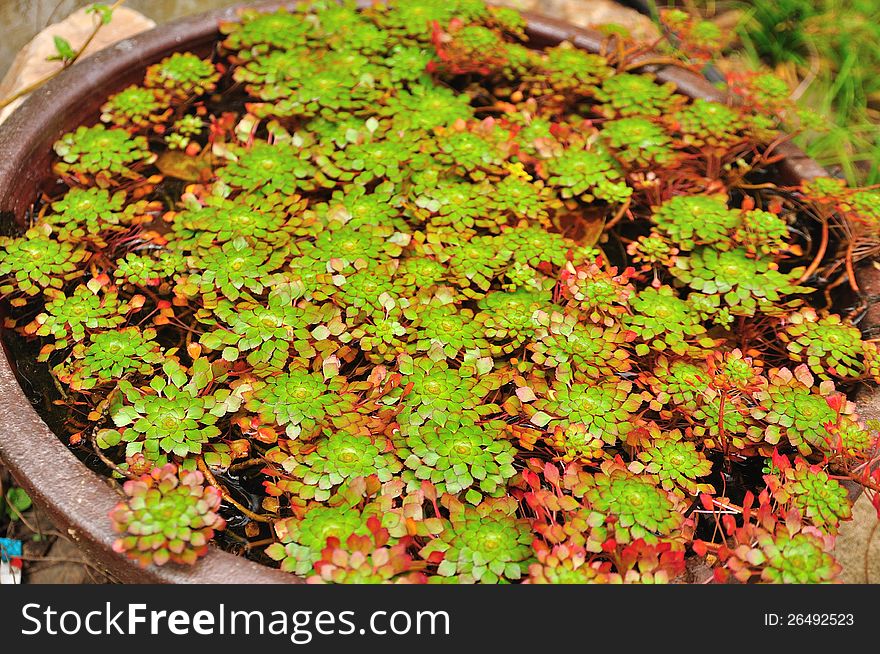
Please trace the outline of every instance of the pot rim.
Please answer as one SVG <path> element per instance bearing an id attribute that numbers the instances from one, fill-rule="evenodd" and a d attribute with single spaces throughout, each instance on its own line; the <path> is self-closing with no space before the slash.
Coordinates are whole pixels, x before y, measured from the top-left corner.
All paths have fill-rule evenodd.
<path id="1" fill-rule="evenodd" d="M 92 560 L 119 581 L 145 583 L 303 583 L 303 579 L 211 546 L 211 552 L 192 566 L 169 565 L 143 567 L 111 548 L 116 535 L 107 516 L 120 497 L 109 481 L 85 466 L 37 414 L 20 386 L 5 348 L 0 359 L 0 456 L 21 485 L 64 533 Z M 235 20 L 237 11 L 247 7 L 264 11 L 293 6 L 295 2 L 257 2 L 240 4 L 173 21 L 117 43 L 82 60 L 31 94 L 0 128 L 0 212 L 21 220 L 34 199 L 36 184 L 47 179 L 52 143 L 65 132 L 76 127 L 68 116 L 90 96 L 102 100 L 122 87 L 123 79 L 174 52 L 205 47 L 218 38 L 218 22 Z M 606 38 L 603 34 L 525 11 L 529 36 L 540 45 L 569 40 L 576 46 L 597 53 Z M 696 74 L 678 67 L 645 67 L 661 81 L 673 81 L 681 92 L 691 97 L 729 102 L 730 97 Z M 791 184 L 829 173 L 788 141 L 776 150 L 786 158 L 778 165 L 783 183 Z M 371 4 L 370 0 L 358 0 L 360 8 Z"/>

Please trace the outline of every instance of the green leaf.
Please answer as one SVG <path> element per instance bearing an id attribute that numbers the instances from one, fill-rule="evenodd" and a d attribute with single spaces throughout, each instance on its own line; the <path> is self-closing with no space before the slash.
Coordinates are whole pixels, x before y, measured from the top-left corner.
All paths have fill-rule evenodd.
<path id="1" fill-rule="evenodd" d="M 53 60 L 70 61 L 76 57 L 76 53 L 69 42 L 64 38 L 57 35 L 53 37 L 56 53 L 46 59 Z"/>
<path id="2" fill-rule="evenodd" d="M 86 8 L 86 13 L 92 13 L 99 15 L 102 25 L 106 25 L 111 22 L 114 10 L 110 7 L 102 3 L 96 3 Z"/>

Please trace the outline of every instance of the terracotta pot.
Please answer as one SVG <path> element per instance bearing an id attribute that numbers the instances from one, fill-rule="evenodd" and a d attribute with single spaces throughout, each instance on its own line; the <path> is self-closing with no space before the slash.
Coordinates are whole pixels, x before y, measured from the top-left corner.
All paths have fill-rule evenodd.
<path id="1" fill-rule="evenodd" d="M 15 363 L 5 350 L 0 360 L 0 456 L 34 501 L 47 512 L 57 527 L 78 544 L 88 558 L 121 582 L 162 583 L 299 583 L 303 580 L 215 548 L 193 567 L 171 565 L 143 568 L 110 548 L 115 538 L 107 514 L 120 498 L 105 478 L 100 477 L 79 461 L 33 409 L 13 373 Z M 20 225 L 42 186 L 51 180 L 52 145 L 61 135 L 95 119 L 106 96 L 142 79 L 145 67 L 177 51 L 210 52 L 218 36 L 218 21 L 235 19 L 235 7 L 173 22 L 116 44 L 75 65 L 37 91 L 0 128 L 0 210 L 4 224 L 16 220 Z M 603 35 L 539 16 L 527 15 L 531 39 L 536 46 L 554 45 L 566 39 L 590 51 L 598 51 Z M 801 179 L 825 174 L 824 170 L 788 143 L 779 150 L 787 156 L 781 167 L 782 183 L 795 184 Z M 722 95 L 699 76 L 680 69 L 662 68 L 655 71 L 659 79 L 674 81 L 681 91 L 692 97 L 723 99 Z M 271 10 L 286 3 L 273 2 L 250 5 Z"/>

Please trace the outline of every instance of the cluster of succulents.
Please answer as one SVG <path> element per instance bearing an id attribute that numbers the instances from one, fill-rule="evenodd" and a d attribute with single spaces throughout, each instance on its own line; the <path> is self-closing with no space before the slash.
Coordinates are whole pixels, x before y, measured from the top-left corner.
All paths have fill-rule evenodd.
<path id="1" fill-rule="evenodd" d="M 144 566 L 152 564 L 161 565 L 169 561 L 178 563 L 191 564 L 207 553 L 209 544 L 215 532 L 225 529 L 225 521 L 218 513 L 222 499 L 220 491 L 212 486 L 205 486 L 202 472 L 179 469 L 173 464 L 166 464 L 140 476 L 129 480 L 124 485 L 126 499 L 115 507 L 110 514 L 115 532 L 122 534 L 113 544 L 114 550 L 134 559 Z"/>
<path id="2" fill-rule="evenodd" d="M 55 145 L 58 185 L 46 187 L 26 232 L 0 237 L 0 292 L 9 304 L 7 325 L 28 339 L 53 376 L 77 442 L 125 477 L 129 499 L 113 513 L 121 550 L 144 563 L 193 562 L 222 521 L 215 515 L 222 498 L 239 540 L 265 541 L 268 522 L 274 542 L 258 554 L 313 583 L 666 583 L 683 577 L 686 556 L 702 558 L 720 581 L 828 581 L 837 573 L 828 540 L 850 515 L 850 501 L 834 476 L 869 460 L 877 439 L 846 396 L 856 384 L 880 375 L 878 347 L 820 293 L 847 269 L 833 250 L 847 247 L 842 226 L 822 245 L 812 218 L 876 220 L 876 197 L 825 179 L 781 190 L 769 182 L 775 139 L 763 118 L 773 90 L 738 104 L 694 101 L 634 66 L 628 46 L 588 53 L 568 44 L 530 48 L 519 14 L 474 0 L 400 0 L 357 9 L 354 3 L 317 0 L 290 11 L 247 12 L 221 27 L 222 39 L 210 59 L 181 52 L 148 67 L 144 81 L 107 98 L 97 122 L 63 135 Z M 703 61 L 717 35 L 672 13 L 670 30 L 689 41 L 694 61 Z M 727 488 L 767 456 L 775 462 L 759 487 Z M 710 543 L 697 540 L 706 519 L 720 522 Z M 766 493 L 758 511 L 729 499 Z M 249 505 L 232 481 L 247 478 Z"/>

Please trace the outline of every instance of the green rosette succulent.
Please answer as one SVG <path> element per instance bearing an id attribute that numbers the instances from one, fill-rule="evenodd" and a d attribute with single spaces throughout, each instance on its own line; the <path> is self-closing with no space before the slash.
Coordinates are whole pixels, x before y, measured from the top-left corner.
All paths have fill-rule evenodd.
<path id="1" fill-rule="evenodd" d="M 577 382 L 570 384 L 555 382 L 545 394 L 529 404 L 523 406 L 532 424 L 543 427 L 549 424 L 551 428 L 557 425 L 582 424 L 611 446 L 633 429 L 636 413 L 643 403 L 643 396 L 634 390 L 632 382 L 611 377 L 589 382 Z"/>
<path id="2" fill-rule="evenodd" d="M 776 255 L 785 249 L 789 236 L 789 229 L 786 220 L 777 214 L 766 211 L 754 209 L 744 212 L 741 227 L 734 236 L 749 252 L 758 256 L 763 255 Z"/>
<path id="3" fill-rule="evenodd" d="M 462 292 L 471 297 L 483 297 L 489 290 L 495 277 L 510 264 L 512 253 L 509 249 L 497 247 L 502 244 L 496 236 L 488 235 L 479 235 L 465 241 L 447 246 L 440 252 L 439 260 L 446 265 L 449 280 L 462 288 Z"/>
<path id="4" fill-rule="evenodd" d="M 218 248 L 197 250 L 189 259 L 189 267 L 193 272 L 181 278 L 178 282 L 175 292 L 188 297 L 202 296 L 207 303 L 216 304 L 217 298 L 221 296 L 233 301 L 241 297 L 248 298 L 248 293 L 261 294 L 285 262 L 288 252 L 284 249 L 276 249 L 260 241 L 250 241 L 243 237 L 237 237 Z"/>
<path id="5" fill-rule="evenodd" d="M 219 323 L 218 328 L 200 335 L 199 343 L 209 349 L 220 352 L 225 361 L 235 361 L 244 355 L 248 364 L 260 371 L 283 370 L 287 365 L 292 355 L 306 359 L 315 355 L 310 327 L 320 321 L 321 316 L 316 308 L 310 305 L 296 302 L 289 294 L 273 291 L 266 304 L 247 301 L 236 304 L 224 300 L 212 311 Z"/>
<path id="6" fill-rule="evenodd" d="M 498 497 L 506 493 L 506 483 L 516 472 L 512 464 L 516 451 L 513 445 L 503 437 L 504 422 L 498 420 L 476 423 L 470 420 L 464 420 L 458 424 L 441 426 L 429 421 L 419 426 L 410 426 L 403 429 L 397 445 L 397 451 L 407 470 L 402 475 L 412 491 L 420 488 L 423 481 L 427 480 L 434 484 L 438 493 L 464 494 L 464 498 L 472 504 L 479 504 L 484 494 L 490 497 Z"/>
<path id="7" fill-rule="evenodd" d="M 337 286 L 333 293 L 333 298 L 345 311 L 346 316 L 352 321 L 360 322 L 360 319 L 368 317 L 380 319 L 400 308 L 398 302 L 399 296 L 395 288 L 391 273 L 388 269 L 384 268 L 364 268 L 343 276 L 337 276 L 336 280 Z M 366 261 L 366 259 L 359 257 L 355 261 Z"/>
<path id="8" fill-rule="evenodd" d="M 528 345 L 533 361 L 543 367 L 555 369 L 555 377 L 561 381 L 596 379 L 630 370 L 632 366 L 627 348 L 634 334 L 615 328 L 603 328 L 597 325 L 580 322 L 575 315 L 564 315 L 558 312 L 542 313 L 537 317 L 543 328 L 537 334 L 534 342 Z"/>
<path id="9" fill-rule="evenodd" d="M 331 538 L 320 559 L 315 565 L 315 574 L 306 579 L 308 584 L 360 584 L 427 583 L 427 576 L 413 569 L 418 567 L 409 552 L 407 542 L 400 542 L 394 545 L 388 546 L 388 531 L 380 526 L 378 518 L 373 518 L 370 523 L 372 528 L 369 536 L 351 535 L 343 545 L 335 538 Z"/>
<path id="10" fill-rule="evenodd" d="M 191 52 L 177 52 L 157 63 L 148 67 L 145 76 L 145 85 L 149 88 L 162 90 L 178 100 L 184 100 L 210 93 L 214 91 L 221 76 L 220 72 L 211 61 L 201 58 Z"/>
<path id="11" fill-rule="evenodd" d="M 698 195 L 696 196 L 676 196 L 656 207 L 651 218 L 659 230 L 664 233 L 683 250 L 694 250 L 697 244 L 710 244 L 719 249 L 728 249 L 730 234 L 742 224 L 742 218 L 739 211 L 728 208 L 726 198 L 719 196 Z"/>
<path id="12" fill-rule="evenodd" d="M 138 387 L 124 379 L 117 384 L 123 398 L 109 411 L 116 428 L 100 430 L 97 434 L 96 444 L 104 450 L 125 442 L 126 457 L 141 454 L 156 465 L 165 465 L 171 455 L 184 459 L 202 454 L 206 447 L 222 433 L 216 424 L 218 419 L 229 413 L 237 411 L 241 404 L 241 393 L 225 389 L 217 389 L 210 393 L 206 392 L 213 381 L 212 366 L 204 359 L 196 359 L 191 370 L 184 369 L 178 362 L 169 359 L 162 365 L 162 374 L 154 375 L 148 386 Z M 220 464 L 223 457 L 208 452 L 204 460 L 210 465 Z"/>
<path id="13" fill-rule="evenodd" d="M 807 520 L 812 524 L 831 534 L 836 533 L 842 520 L 849 520 L 852 516 L 852 506 L 847 489 L 836 480 L 830 478 L 827 472 L 816 466 L 811 466 L 803 461 L 799 461 L 793 466 L 788 466 L 782 473 L 781 478 L 769 477 L 768 483 L 775 499 L 796 509 Z"/>
<path id="14" fill-rule="evenodd" d="M 151 328 L 141 330 L 137 327 L 133 326 L 117 330 L 103 331 L 91 335 L 88 345 L 84 343 L 77 343 L 72 350 L 71 358 L 55 367 L 52 371 L 60 381 L 68 385 L 74 391 L 88 391 L 100 385 L 120 380 L 134 374 L 141 375 L 149 375 L 157 365 L 164 361 L 163 350 L 156 340 L 156 330 Z"/>
<path id="15" fill-rule="evenodd" d="M 492 292 L 478 302 L 479 311 L 474 318 L 482 328 L 486 337 L 493 343 L 492 352 L 509 353 L 520 347 L 535 335 L 540 326 L 538 319 L 538 311 L 553 310 L 554 306 L 549 300 L 549 292 L 520 289 L 512 292 Z"/>
<path id="16" fill-rule="evenodd" d="M 386 403 L 399 403 L 402 407 L 397 420 L 403 426 L 419 426 L 429 421 L 440 426 L 455 425 L 468 418 L 478 422 L 482 416 L 498 412 L 500 407 L 487 401 L 490 395 L 500 387 L 503 380 L 492 374 L 473 376 L 467 368 L 453 369 L 444 361 L 435 362 L 428 358 L 421 358 L 400 364 L 403 387 L 392 391 L 386 399 Z"/>
<path id="17" fill-rule="evenodd" d="M 76 175 L 93 178 L 100 187 L 111 186 L 111 174 L 127 178 L 138 178 L 137 169 L 156 160 L 156 155 L 151 152 L 146 138 L 142 136 L 133 136 L 123 129 L 113 128 L 109 129 L 102 125 L 90 127 L 79 126 L 76 131 L 64 135 L 52 146 L 60 159 L 54 166 L 60 175 Z"/>
<path id="18" fill-rule="evenodd" d="M 440 559 L 436 573 L 442 577 L 454 578 L 460 583 L 501 583 L 519 580 L 527 571 L 533 560 L 533 552 L 531 546 L 532 535 L 527 521 L 515 518 L 509 504 L 502 502 L 485 501 L 475 507 L 454 507 L 449 525 L 438 537 L 427 544 L 420 552 L 421 556 L 430 560 Z"/>
<path id="19" fill-rule="evenodd" d="M 656 543 L 660 538 L 669 536 L 684 522 L 683 514 L 679 511 L 673 495 L 663 490 L 657 483 L 657 478 L 650 475 L 635 475 L 618 469 L 608 473 L 599 473 L 592 476 L 583 492 L 583 497 L 593 516 L 592 521 L 613 526 L 613 533 L 618 543 L 627 543 L 641 538 L 648 543 Z"/>
<path id="20" fill-rule="evenodd" d="M 405 319 L 395 313 L 382 317 L 373 317 L 355 327 L 351 332 L 351 337 L 356 340 L 365 357 L 372 363 L 379 365 L 393 362 L 397 356 L 406 352 L 406 345 L 407 327 L 399 321 Z"/>
<path id="21" fill-rule="evenodd" d="M 557 188 L 563 198 L 579 198 L 585 202 L 592 202 L 596 200 L 603 200 L 610 203 L 620 203 L 625 201 L 632 195 L 632 190 L 626 183 L 614 160 L 607 154 L 601 151 L 581 150 L 572 148 L 566 150 L 559 156 L 545 162 L 547 183 Z"/>
<path id="22" fill-rule="evenodd" d="M 116 261 L 116 269 L 112 272 L 116 279 L 126 283 L 144 287 L 149 286 L 158 286 L 165 282 L 176 282 L 181 274 L 187 270 L 187 260 L 182 254 L 162 249 L 158 254 L 142 255 L 134 253 L 129 253 L 123 258 Z"/>
<path id="23" fill-rule="evenodd" d="M 543 224 L 547 221 L 550 215 L 558 209 L 561 204 L 551 189 L 545 186 L 541 180 L 535 181 L 523 178 L 517 175 L 508 175 L 494 186 L 492 201 L 495 209 L 500 212 L 507 212 L 519 219 L 525 219 L 539 221 Z"/>
<path id="24" fill-rule="evenodd" d="M 207 247 L 232 241 L 239 237 L 271 244 L 282 244 L 290 238 L 291 234 L 304 235 L 313 231 L 310 220 L 297 214 L 300 203 L 296 201 L 296 196 L 285 198 L 273 195 L 243 193 L 233 200 L 226 198 L 209 198 L 206 204 L 174 214 L 172 225 L 179 246 L 192 248 Z"/>
<path id="25" fill-rule="evenodd" d="M 345 542 L 352 534 L 363 535 L 369 534 L 367 523 L 368 517 L 376 515 L 371 506 L 363 510 L 346 505 L 324 505 L 315 503 L 309 506 L 302 518 L 287 518 L 277 521 L 274 526 L 279 541 L 266 548 L 266 554 L 275 561 L 279 561 L 282 570 L 301 576 L 309 574 L 312 570 L 314 563 L 320 560 L 322 551 L 326 548 L 328 538 L 335 538 Z"/>
<path id="26" fill-rule="evenodd" d="M 671 287 L 670 286 L 649 287 L 634 295 L 630 301 L 632 314 L 624 316 L 623 323 L 625 327 L 635 333 L 640 343 L 636 345 L 636 353 L 644 357 L 651 349 L 661 352 L 667 351 L 683 355 L 693 350 L 711 346 L 714 342 L 709 338 L 698 313 L 692 310 L 690 305 L 679 297 Z"/>
<path id="27" fill-rule="evenodd" d="M 414 314 L 411 330 L 410 349 L 414 350 L 413 354 L 425 352 L 429 358 L 436 360 L 449 358 L 454 359 L 465 353 L 481 353 L 489 351 L 489 341 L 484 337 L 482 327 L 475 321 L 473 311 L 467 308 L 459 309 L 449 304 L 442 305 L 427 305 L 418 309 Z"/>
<path id="28" fill-rule="evenodd" d="M 833 440 L 828 426 L 851 420 L 853 409 L 849 403 L 844 402 L 840 414 L 829 404 L 829 400 L 836 397 L 833 382 L 825 381 L 815 387 L 813 378 L 804 364 L 793 371 L 783 368 L 770 371 L 765 386 L 754 394 L 757 404 L 752 411 L 753 417 L 765 425 L 763 429 L 756 427 L 751 431 L 752 438 L 776 445 L 784 438 L 804 456 L 811 454 L 815 448 L 821 451 L 828 451 Z"/>
<path id="29" fill-rule="evenodd" d="M 596 99 L 602 102 L 601 110 L 607 118 L 634 116 L 655 117 L 667 115 L 671 110 L 684 101 L 684 97 L 675 93 L 675 85 L 671 83 L 658 84 L 651 75 L 622 73 L 607 77 L 595 92 Z"/>
<path id="30" fill-rule="evenodd" d="M 697 495 L 704 488 L 697 480 L 710 474 L 713 465 L 702 452 L 697 450 L 694 442 L 683 439 L 682 433 L 678 430 L 662 433 L 656 428 L 651 430 L 651 441 L 647 448 L 638 453 L 638 463 L 629 468 L 635 472 L 646 472 L 657 477 L 661 488 L 681 494 Z"/>
<path id="31" fill-rule="evenodd" d="M 88 258 L 89 254 L 84 248 L 65 241 L 59 241 L 49 238 L 43 230 L 32 228 L 20 237 L 0 237 L 0 293 L 5 295 L 18 292 L 31 296 L 37 295 L 46 289 L 60 290 L 65 283 L 83 274 L 79 264 Z"/>
<path id="32" fill-rule="evenodd" d="M 606 143 L 611 147 L 620 160 L 637 167 L 644 167 L 660 165 L 669 165 L 674 161 L 676 154 L 672 147 L 672 140 L 668 133 L 659 125 L 647 119 L 635 116 L 609 121 L 603 124 L 601 135 Z"/>
<path id="33" fill-rule="evenodd" d="M 60 199 L 51 204 L 52 211 L 43 216 L 40 223 L 49 226 L 59 241 L 94 243 L 98 247 L 106 247 L 105 237 L 109 234 L 119 230 L 130 223 L 138 207 L 137 203 L 126 206 L 126 192 L 120 191 L 111 194 L 107 189 L 93 188 L 75 188 L 71 189 Z"/>
<path id="34" fill-rule="evenodd" d="M 59 293 L 46 303 L 45 310 L 37 315 L 32 322 L 25 327 L 26 333 L 52 338 L 53 342 L 44 347 L 40 358 L 44 361 L 49 351 L 67 348 L 71 341 L 75 343 L 83 340 L 87 333 L 113 329 L 123 324 L 130 308 L 127 303 L 119 301 L 118 293 L 112 288 L 99 293 L 84 285 L 78 285 L 70 295 Z"/>
<path id="35" fill-rule="evenodd" d="M 793 361 L 806 363 L 812 372 L 821 378 L 826 379 L 832 375 L 839 378 L 861 377 L 866 371 L 865 364 L 865 346 L 858 328 L 845 322 L 841 317 L 835 314 L 819 316 L 813 308 L 807 308 L 789 315 L 784 329 L 779 335 Z"/>
<path id="36" fill-rule="evenodd" d="M 593 263 L 588 265 L 575 267 L 568 264 L 560 275 L 563 286 L 563 294 L 568 300 L 568 306 L 575 309 L 592 322 L 610 327 L 614 326 L 617 318 L 627 312 L 627 308 L 635 290 L 629 279 L 629 270 L 619 275 L 615 269 L 606 270 Z"/>
<path id="37" fill-rule="evenodd" d="M 381 116 L 386 116 L 393 120 L 395 125 L 401 129 L 414 131 L 431 130 L 437 127 L 449 126 L 460 120 L 470 120 L 473 116 L 473 110 L 468 101 L 468 96 L 454 93 L 452 90 L 442 87 L 412 84 L 408 91 L 402 91 L 388 99 L 384 107 L 379 109 Z"/>
<path id="38" fill-rule="evenodd" d="M 357 397 L 346 390 L 346 379 L 337 375 L 326 378 L 321 374 L 299 369 L 291 369 L 286 372 L 256 382 L 245 404 L 246 409 L 258 414 L 263 423 L 280 425 L 290 438 L 310 439 L 323 430 L 329 429 L 331 425 L 341 428 L 355 411 Z"/>
<path id="39" fill-rule="evenodd" d="M 283 7 L 273 12 L 261 12 L 252 9 L 243 11 L 240 16 L 240 20 L 221 23 L 220 30 L 226 37 L 221 44 L 226 50 L 236 51 L 239 57 L 247 59 L 266 52 L 270 49 L 295 49 L 301 47 L 304 41 L 315 35 L 314 23 L 306 18 L 301 12 L 291 12 Z"/>
<path id="40" fill-rule="evenodd" d="M 174 122 L 165 136 L 165 142 L 170 150 L 184 150 L 198 137 L 202 134 L 207 126 L 207 122 L 197 115 L 188 115 L 183 116 Z"/>
<path id="41" fill-rule="evenodd" d="M 802 269 L 795 269 L 788 273 L 781 273 L 772 261 L 750 258 L 745 250 L 739 248 L 727 251 L 719 251 L 713 248 L 700 247 L 689 256 L 677 258 L 676 265 L 670 271 L 678 280 L 695 290 L 707 294 L 719 294 L 734 315 L 752 316 L 758 311 L 771 315 L 778 315 L 784 306 L 789 306 L 797 301 L 786 301 L 785 296 L 811 291 L 811 289 L 795 285 Z"/>
<path id="42" fill-rule="evenodd" d="M 606 455 L 606 443 L 601 436 L 599 431 L 585 424 L 579 423 L 555 424 L 543 440 L 555 451 L 555 459 L 565 462 L 573 461 L 587 463 L 603 459 Z"/>
<path id="43" fill-rule="evenodd" d="M 580 96 L 595 94 L 596 87 L 613 74 L 606 58 L 597 54 L 592 54 L 575 47 L 570 43 L 564 42 L 558 46 L 547 49 L 538 66 L 538 70 L 533 83 L 546 84 L 552 92 Z"/>
<path id="44" fill-rule="evenodd" d="M 341 430 L 335 430 L 329 435 L 321 438 L 314 443 L 290 442 L 291 455 L 280 463 L 293 480 L 288 486 L 289 490 L 304 500 L 328 501 L 333 489 L 354 478 L 375 475 L 382 482 L 389 481 L 404 468 L 386 437 L 351 433 Z"/>
<path id="45" fill-rule="evenodd" d="M 681 134 L 682 141 L 685 145 L 697 148 L 705 147 L 728 148 L 743 140 L 743 131 L 747 126 L 739 112 L 735 109 L 719 103 L 698 98 L 691 104 L 676 112 L 671 115 L 671 121 L 676 130 Z"/>
<path id="46" fill-rule="evenodd" d="M 236 157 L 217 171 L 217 177 L 229 186 L 251 192 L 259 192 L 264 194 L 279 193 L 289 196 L 313 188 L 316 170 L 315 166 L 290 144 L 282 142 L 271 144 L 264 141 L 257 141 L 249 148 L 233 147 L 230 152 Z"/>
<path id="47" fill-rule="evenodd" d="M 811 583 L 830 583 L 839 575 L 841 568 L 827 549 L 820 537 L 806 533 L 789 534 L 784 530 L 780 530 L 775 534 L 763 533 L 758 536 L 759 556 L 754 558 L 763 559 L 760 576 L 762 581 L 770 583 L 800 584 Z"/>
<path id="48" fill-rule="evenodd" d="M 113 550 L 137 561 L 145 567 L 151 564 L 162 565 L 168 562 L 191 565 L 208 552 L 208 545 L 215 533 L 225 528 L 225 521 L 218 513 L 222 499 L 220 491 L 212 486 L 205 486 L 202 472 L 179 470 L 172 464 L 154 468 L 148 473 L 126 482 L 123 487 L 127 498 L 110 512 L 114 530 L 122 535 L 113 544 Z"/>
<path id="49" fill-rule="evenodd" d="M 171 113 L 168 100 L 164 93 L 150 88 L 133 85 L 118 93 L 112 95 L 101 108 L 101 120 L 106 123 L 111 123 L 118 127 L 135 131 L 163 123 Z"/>

